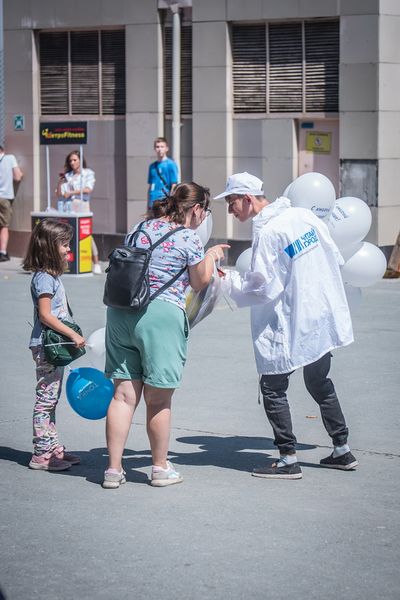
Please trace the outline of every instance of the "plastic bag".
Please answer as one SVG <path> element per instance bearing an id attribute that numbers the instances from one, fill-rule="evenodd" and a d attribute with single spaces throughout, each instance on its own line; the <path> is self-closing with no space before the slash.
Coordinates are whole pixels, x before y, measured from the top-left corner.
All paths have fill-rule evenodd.
<path id="1" fill-rule="evenodd" d="M 191 289 L 186 298 L 186 311 L 190 327 L 191 329 L 211 313 L 218 302 L 222 294 L 221 279 L 226 274 L 214 264 L 214 270 L 212 278 L 209 284 L 200 291 L 196 292 Z"/>

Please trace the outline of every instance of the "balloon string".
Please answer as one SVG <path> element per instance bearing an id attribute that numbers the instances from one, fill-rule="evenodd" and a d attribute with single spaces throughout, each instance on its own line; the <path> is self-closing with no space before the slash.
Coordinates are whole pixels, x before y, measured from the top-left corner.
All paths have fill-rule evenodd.
<path id="1" fill-rule="evenodd" d="M 64 345 L 68 345 L 73 344 L 74 346 L 75 342 L 70 341 L 72 342 L 60 342 L 48 344 L 45 344 L 45 347 L 53 346 Z"/>
<path id="2" fill-rule="evenodd" d="M 45 344 L 46 347 L 52 346 L 65 345 L 75 344 L 75 342 L 71 342 L 73 341 L 69 342 L 60 342 L 48 344 Z M 91 344 L 86 344 L 84 345 L 88 348 L 93 348 L 93 345 Z"/>

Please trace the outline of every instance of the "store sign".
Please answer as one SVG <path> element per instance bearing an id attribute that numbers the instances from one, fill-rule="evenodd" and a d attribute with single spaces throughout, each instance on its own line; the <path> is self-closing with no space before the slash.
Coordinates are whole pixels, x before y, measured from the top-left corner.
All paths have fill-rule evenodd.
<path id="1" fill-rule="evenodd" d="M 310 152 L 317 153 L 322 153 L 329 154 L 331 151 L 331 140 L 332 136 L 331 132 L 323 132 L 307 131 L 306 136 L 306 150 Z"/>
<path id="2" fill-rule="evenodd" d="M 43 145 L 70 144 L 82 145 L 87 143 L 87 122 L 42 122 L 40 125 L 40 144 Z"/>

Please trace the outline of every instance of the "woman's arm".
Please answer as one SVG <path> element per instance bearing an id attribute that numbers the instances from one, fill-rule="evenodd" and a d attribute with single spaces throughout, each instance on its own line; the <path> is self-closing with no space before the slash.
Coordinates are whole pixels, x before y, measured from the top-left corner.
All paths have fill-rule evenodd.
<path id="1" fill-rule="evenodd" d="M 65 184 L 69 180 L 64 176 L 60 177 L 57 188 L 57 194 L 67 199 L 68 199 L 74 196 L 79 196 L 81 193 L 80 187 L 69 191 Z M 82 194 L 91 195 L 93 191 L 95 182 L 95 173 L 90 169 L 86 169 L 88 170 L 84 170 L 82 179 L 83 185 Z"/>
<path id="2" fill-rule="evenodd" d="M 81 347 L 85 346 L 85 339 L 74 331 L 69 327 L 65 325 L 56 317 L 51 312 L 51 300 L 52 296 L 50 294 L 46 294 L 39 297 L 38 302 L 38 312 L 39 318 L 42 324 L 64 335 L 74 342 L 77 347 Z"/>
<path id="3" fill-rule="evenodd" d="M 65 175 L 60 173 L 55 192 L 56 192 L 57 197 L 64 197 L 64 194 L 62 190 L 64 182 L 65 184 L 65 180 L 66 182 Z"/>
<path id="4" fill-rule="evenodd" d="M 208 285 L 214 272 L 214 263 L 224 258 L 224 248 L 229 248 L 229 244 L 219 244 L 208 249 L 203 260 L 195 265 L 188 267 L 189 279 L 190 284 L 194 291 L 199 291 Z"/>

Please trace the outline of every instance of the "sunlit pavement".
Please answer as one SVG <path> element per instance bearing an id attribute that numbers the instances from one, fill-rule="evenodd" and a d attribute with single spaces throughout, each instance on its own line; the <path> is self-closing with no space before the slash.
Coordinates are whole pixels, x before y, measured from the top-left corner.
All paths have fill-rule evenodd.
<path id="1" fill-rule="evenodd" d="M 143 404 L 139 408 L 127 442 L 124 465 L 128 483 L 118 490 L 103 490 L 100 485 L 107 458 L 103 421 L 85 421 L 72 411 L 63 393 L 58 410 L 57 421 L 61 442 L 81 456 L 82 464 L 62 473 L 34 472 L 27 468 L 31 451 L 31 419 L 35 387 L 33 363 L 27 347 L 31 320 L 30 276 L 19 269 L 20 259 L 0 264 L 0 329 L 2 337 L 0 435 L 0 508 L 1 514 L 0 587 L 8 600 L 107 599 L 242 599 L 355 600 L 398 599 L 400 443 L 399 392 L 400 280 L 384 280 L 363 292 L 363 302 L 354 316 L 355 344 L 334 352 L 332 374 L 350 430 L 350 445 L 360 464 L 356 472 L 343 472 L 320 468 L 319 461 L 331 451 L 317 407 L 304 388 L 300 372 L 292 376 L 289 395 L 304 479 L 296 481 L 271 481 L 250 477 L 251 470 L 276 456 L 269 425 L 257 398 L 257 381 L 250 338 L 248 310 L 232 311 L 223 300 L 212 315 L 193 330 L 183 385 L 174 398 L 170 457 L 184 477 L 182 485 L 157 490 L 147 485 L 151 462 Z M 81 278 L 65 277 L 65 285 L 76 319 L 87 335 L 105 324 L 105 309 L 101 302 L 105 275 Z M 91 365 L 89 352 L 80 365 Z"/>

